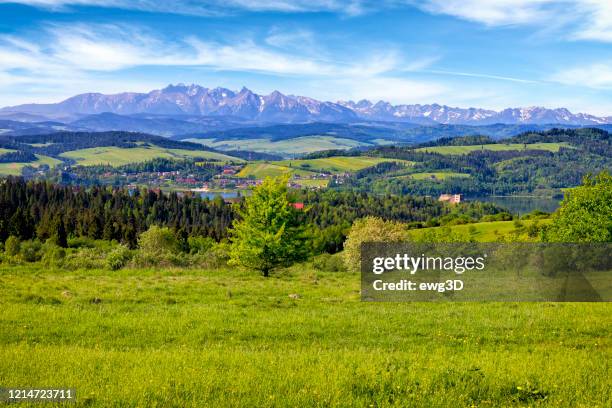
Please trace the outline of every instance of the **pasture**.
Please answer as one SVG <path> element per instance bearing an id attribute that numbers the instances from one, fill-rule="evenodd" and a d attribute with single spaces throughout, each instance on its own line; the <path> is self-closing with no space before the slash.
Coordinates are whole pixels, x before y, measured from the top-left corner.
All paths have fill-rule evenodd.
<path id="1" fill-rule="evenodd" d="M 245 178 L 250 177 L 254 177 L 258 179 L 262 179 L 268 177 L 277 177 L 286 174 L 298 174 L 307 177 L 313 173 L 310 171 L 292 168 L 283 165 L 275 164 L 275 162 L 270 163 L 266 162 L 255 162 L 247 164 L 236 176 Z"/>
<path id="2" fill-rule="evenodd" d="M 332 173 L 354 172 L 366 168 L 371 167 L 384 162 L 400 162 L 408 165 L 412 163 L 402 160 L 375 157 L 359 156 L 340 156 L 334 157 L 300 160 L 287 160 L 274 163 L 289 167 L 313 171 L 318 171 Z"/>
<path id="3" fill-rule="evenodd" d="M 233 140 L 199 139 L 193 138 L 184 140 L 224 150 L 246 150 L 269 153 L 279 154 L 288 156 L 297 154 L 301 154 L 324 150 L 335 149 L 348 149 L 361 146 L 367 146 L 368 144 L 349 139 L 331 136 L 315 135 L 282 140 L 272 140 L 268 138 Z"/>
<path id="4" fill-rule="evenodd" d="M 157 158 L 179 159 L 193 157 L 218 160 L 224 162 L 232 161 L 239 162 L 244 160 L 232 157 L 219 153 L 201 150 L 168 149 L 155 146 L 145 146 L 130 148 L 124 148 L 112 146 L 75 150 L 63 153 L 59 156 L 75 160 L 79 164 L 84 166 L 99 165 L 107 165 L 118 166 L 133 163 L 142 162 Z"/>
<path id="5" fill-rule="evenodd" d="M 37 266 L 0 266 L 0 272 L 0 382 L 5 386 L 75 387 L 77 392 L 77 406 L 99 407 L 118 406 L 278 406 L 282 407 L 337 406 L 418 406 L 455 407 L 459 406 L 606 407 L 611 405 L 610 374 L 612 319 L 610 303 L 364 303 L 359 300 L 360 277 L 353 273 L 316 271 L 307 265 L 296 266 L 265 279 L 256 274 L 234 270 L 194 270 L 166 269 L 57 271 Z"/>
<path id="6" fill-rule="evenodd" d="M 447 155 L 460 155 L 469 153 L 473 151 L 485 150 L 496 151 L 517 151 L 530 150 L 543 150 L 553 152 L 558 152 L 561 147 L 570 148 L 572 147 L 567 143 L 564 142 L 560 143 L 539 143 L 527 144 L 525 145 L 520 143 L 512 144 L 493 144 L 477 145 L 455 146 L 439 146 L 418 148 L 416 151 L 436 153 Z"/>
<path id="7" fill-rule="evenodd" d="M 22 169 L 26 166 L 38 167 L 42 165 L 48 165 L 49 167 L 53 167 L 61 162 L 60 160 L 47 156 L 37 154 L 36 156 L 38 160 L 33 162 L 23 163 L 18 162 L 4 163 L 0 163 L 0 176 L 18 176 L 22 174 Z"/>
<path id="8" fill-rule="evenodd" d="M 255 162 L 247 164 L 237 175 L 239 177 L 247 177 L 251 176 L 259 179 L 267 177 L 274 177 L 286 174 L 298 175 L 304 177 L 308 177 L 314 173 L 321 172 L 334 174 L 357 171 L 365 168 L 374 166 L 379 163 L 394 161 L 409 164 L 411 162 L 382 158 L 361 156 L 353 157 L 341 157 L 333 157 L 316 159 L 296 160 L 290 160 L 267 162 Z"/>

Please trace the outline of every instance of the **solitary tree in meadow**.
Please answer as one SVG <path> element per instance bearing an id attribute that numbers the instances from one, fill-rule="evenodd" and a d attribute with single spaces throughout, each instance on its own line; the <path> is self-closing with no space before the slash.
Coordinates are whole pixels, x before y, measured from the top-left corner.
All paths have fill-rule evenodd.
<path id="1" fill-rule="evenodd" d="M 299 213 L 289 201 L 287 184 L 290 176 L 284 176 L 273 179 L 268 178 L 260 185 L 253 189 L 252 194 L 246 198 L 243 208 L 238 210 L 238 219 L 234 221 L 230 234 L 231 239 L 230 264 L 259 271 L 266 277 L 277 267 L 288 266 L 297 261 L 306 259 L 308 255 L 308 244 L 304 228 L 300 220 Z"/>

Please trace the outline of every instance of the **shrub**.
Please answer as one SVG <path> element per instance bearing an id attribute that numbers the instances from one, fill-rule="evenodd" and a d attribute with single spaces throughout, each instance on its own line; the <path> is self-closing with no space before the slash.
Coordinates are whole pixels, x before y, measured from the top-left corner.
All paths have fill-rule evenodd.
<path id="1" fill-rule="evenodd" d="M 189 252 L 191 254 L 205 253 L 209 251 L 215 245 L 215 241 L 209 237 L 205 237 L 195 236 L 193 237 L 189 237 L 187 241 L 188 242 Z"/>
<path id="2" fill-rule="evenodd" d="M 195 266 L 206 269 L 213 269 L 227 266 L 227 263 L 230 257 L 230 245 L 224 241 L 220 243 L 214 243 L 210 249 L 206 252 L 200 252 L 191 256 L 191 262 L 193 266 Z"/>
<path id="3" fill-rule="evenodd" d="M 80 269 L 101 269 L 105 267 L 105 252 L 97 248 L 79 248 L 81 249 L 69 251 L 66 256 L 61 266 L 67 269 L 73 270 Z"/>
<path id="4" fill-rule="evenodd" d="M 63 262 L 66 255 L 65 249 L 58 246 L 50 239 L 43 245 L 42 250 L 43 254 L 42 259 L 43 264 L 47 266 L 59 267 L 63 266 Z"/>
<path id="5" fill-rule="evenodd" d="M 346 267 L 340 254 L 333 254 L 323 253 L 313 259 L 313 267 L 318 270 L 326 272 L 339 272 L 346 271 Z"/>
<path id="6" fill-rule="evenodd" d="M 40 252 L 42 247 L 41 241 L 37 240 L 27 241 L 23 242 L 21 246 L 21 251 L 20 251 L 22 259 L 27 262 L 35 262 L 40 260 L 41 256 Z"/>
<path id="7" fill-rule="evenodd" d="M 146 231 L 141 234 L 138 241 L 138 245 L 141 251 L 146 255 L 161 256 L 173 253 L 178 253 L 180 250 L 180 245 L 174 233 L 169 228 L 153 225 Z"/>
<path id="8" fill-rule="evenodd" d="M 20 253 L 21 245 L 19 238 L 11 235 L 12 236 L 9 236 L 5 243 L 5 252 L 7 256 L 13 257 L 17 256 Z"/>
<path id="9" fill-rule="evenodd" d="M 424 231 L 424 233 L 419 235 L 415 237 L 415 242 L 426 243 L 450 243 L 473 242 L 474 238 L 471 236 L 475 233 L 468 234 L 470 235 L 457 232 L 448 227 L 441 227 Z M 473 230 L 476 232 L 476 229 Z"/>
<path id="10" fill-rule="evenodd" d="M 125 245 L 120 245 L 114 249 L 110 252 L 106 258 L 106 263 L 108 267 L 112 270 L 117 270 L 123 268 L 132 257 L 132 253 Z"/>
<path id="11" fill-rule="evenodd" d="M 360 267 L 361 253 L 361 244 L 364 242 L 400 242 L 406 240 L 407 236 L 405 226 L 399 223 L 390 221 L 384 221 L 383 219 L 375 217 L 367 217 L 355 221 L 352 226 L 344 244 L 344 261 L 348 270 L 353 271 L 358 271 Z"/>

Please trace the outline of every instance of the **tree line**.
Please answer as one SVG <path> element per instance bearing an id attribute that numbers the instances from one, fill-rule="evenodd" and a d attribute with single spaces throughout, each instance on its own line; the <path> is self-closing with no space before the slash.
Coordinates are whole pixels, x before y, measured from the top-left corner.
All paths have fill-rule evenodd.
<path id="1" fill-rule="evenodd" d="M 119 241 L 130 247 L 136 247 L 139 235 L 153 225 L 172 228 L 178 235 L 209 237 L 217 241 L 227 238 L 229 228 L 244 206 L 244 201 L 233 204 L 227 203 L 220 197 L 211 200 L 190 194 L 167 193 L 148 189 L 131 190 L 106 186 L 93 186 L 89 187 L 60 185 L 45 181 L 25 181 L 21 178 L 10 177 L 0 182 L 0 239 L 4 242 L 11 234 L 24 240 L 37 238 L 43 241 L 52 238 L 63 242 L 67 236 Z M 298 216 L 313 232 L 314 239 L 322 251 L 336 252 L 341 249 L 346 231 L 355 219 L 370 216 L 410 223 L 417 227 L 453 222 L 474 222 L 485 216 L 504 212 L 493 204 L 473 202 L 450 206 L 425 197 L 378 195 L 345 191 L 305 191 L 294 190 L 290 193 L 292 202 L 303 202 L 305 207 Z"/>

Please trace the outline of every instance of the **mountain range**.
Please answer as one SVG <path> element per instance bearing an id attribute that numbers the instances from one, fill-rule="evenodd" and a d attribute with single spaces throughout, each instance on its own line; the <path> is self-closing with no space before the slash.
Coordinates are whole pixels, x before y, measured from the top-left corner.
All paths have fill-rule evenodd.
<path id="1" fill-rule="evenodd" d="M 53 121 L 71 125 L 80 129 L 108 130 L 112 128 L 122 128 L 120 121 L 130 129 L 137 123 L 146 123 L 143 127 L 161 128 L 152 133 L 168 135 L 177 133 L 174 125 L 185 124 L 182 133 L 186 133 L 261 124 L 283 124 L 317 122 L 352 123 L 366 121 L 411 123 L 421 125 L 486 125 L 497 124 L 520 125 L 538 125 L 551 124 L 581 126 L 612 124 L 612 116 L 603 117 L 582 113 L 573 113 L 564 108 L 550 109 L 542 107 L 510 108 L 499 111 L 477 108 L 459 108 L 436 104 L 393 105 L 388 102 L 352 101 L 326 102 L 303 96 L 285 95 L 277 91 L 263 96 L 244 88 L 237 92 L 224 88 L 208 88 L 193 84 L 189 85 L 178 84 L 146 93 L 127 92 L 109 95 L 98 93 L 87 93 L 74 96 L 58 103 L 44 104 L 29 104 L 0 108 L 0 119 L 22 122 L 36 122 Z M 108 126 L 109 121 L 115 124 Z"/>

